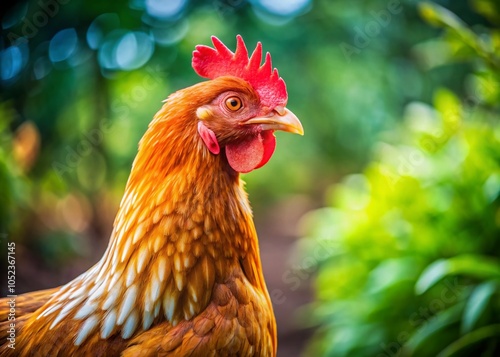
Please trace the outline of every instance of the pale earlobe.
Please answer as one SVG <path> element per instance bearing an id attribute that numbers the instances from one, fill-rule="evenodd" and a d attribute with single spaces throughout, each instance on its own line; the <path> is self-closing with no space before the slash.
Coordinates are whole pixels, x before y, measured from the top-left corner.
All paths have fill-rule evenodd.
<path id="1" fill-rule="evenodd" d="M 216 155 L 220 153 L 220 148 L 214 132 L 205 126 L 202 122 L 198 122 L 198 132 L 206 146 L 212 154 Z"/>

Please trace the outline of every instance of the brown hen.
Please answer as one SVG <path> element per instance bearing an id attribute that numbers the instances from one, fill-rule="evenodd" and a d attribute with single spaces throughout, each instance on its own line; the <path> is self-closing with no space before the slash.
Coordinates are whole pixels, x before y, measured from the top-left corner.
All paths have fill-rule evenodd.
<path id="1" fill-rule="evenodd" d="M 15 344 L 9 343 L 7 331 L 12 321 L 7 321 L 8 299 L 0 302 L 1 356 L 275 356 L 277 347 L 275 318 L 262 271 L 257 238 L 250 207 L 239 174 L 261 167 L 270 159 L 275 147 L 274 130 L 303 134 L 303 129 L 297 118 L 286 108 L 287 94 L 284 82 L 272 68 L 269 53 L 261 66 L 262 52 L 260 42 L 250 58 L 242 38 L 237 36 L 237 50 L 233 53 L 216 38 L 212 38 L 214 48 L 198 45 L 193 54 L 193 67 L 197 73 L 210 80 L 179 91 L 171 95 L 152 121 L 141 141 L 115 222 L 109 245 L 102 259 L 86 272 L 60 288 L 26 294 L 16 297 Z"/>

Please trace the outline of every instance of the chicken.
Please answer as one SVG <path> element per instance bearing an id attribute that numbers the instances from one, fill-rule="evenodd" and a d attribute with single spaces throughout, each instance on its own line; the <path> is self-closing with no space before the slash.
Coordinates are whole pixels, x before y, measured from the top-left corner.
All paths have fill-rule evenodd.
<path id="1" fill-rule="evenodd" d="M 217 37 L 212 37 L 214 48 L 198 45 L 193 53 L 192 66 L 199 75 L 211 79 L 172 94 L 154 117 L 141 141 L 114 224 L 109 244 L 101 260 L 89 270 L 62 287 L 18 296 L 16 300 L 15 346 L 7 340 L 10 321 L 6 321 L 8 301 L 2 300 L 0 315 L 2 319 L 0 356 L 80 356 L 275 356 L 277 348 L 276 323 L 262 271 L 257 237 L 248 200 L 239 175 L 267 164 L 276 146 L 275 129 L 303 135 L 302 125 L 295 115 L 285 107 L 287 102 L 286 86 L 276 69 L 272 70 L 269 52 L 262 66 L 262 47 L 259 42 L 250 58 L 242 37 L 237 35 L 237 48 L 233 54 Z"/>

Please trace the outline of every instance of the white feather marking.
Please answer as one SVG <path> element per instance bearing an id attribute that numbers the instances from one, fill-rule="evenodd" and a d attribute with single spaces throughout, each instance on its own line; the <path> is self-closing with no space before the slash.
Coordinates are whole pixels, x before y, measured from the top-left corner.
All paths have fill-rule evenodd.
<path id="1" fill-rule="evenodd" d="M 116 223 L 111 236 L 116 235 L 116 232 L 121 231 L 123 227 L 124 220 L 122 219 L 123 213 L 122 215 L 122 211 L 119 211 L 116 217 L 115 221 Z"/>
<path id="2" fill-rule="evenodd" d="M 112 289 L 107 296 L 107 297 L 102 307 L 103 310 L 107 310 L 112 306 L 116 306 L 119 297 L 122 293 L 122 289 L 121 284 L 115 284 Z"/>
<path id="3" fill-rule="evenodd" d="M 167 295 L 164 299 L 163 304 L 164 311 L 166 319 L 171 322 L 175 308 L 175 299 L 171 296 Z"/>
<path id="4" fill-rule="evenodd" d="M 138 320 L 137 314 L 134 310 L 128 317 L 122 329 L 122 333 L 121 334 L 123 339 L 127 339 L 131 337 L 135 331 L 137 326 Z"/>
<path id="5" fill-rule="evenodd" d="M 92 272 L 92 276 L 91 274 L 86 274 L 85 278 L 81 281 L 81 285 L 83 288 L 84 286 L 87 293 L 88 291 L 91 283 L 93 283 L 95 279 L 95 274 L 98 272 Z M 102 277 L 102 272 L 101 275 Z"/>
<path id="6" fill-rule="evenodd" d="M 64 318 L 65 318 L 69 311 L 69 310 L 64 313 L 61 311 L 54 321 L 52 323 L 49 328 L 49 330 L 51 330 Z"/>
<path id="7" fill-rule="evenodd" d="M 154 309 L 154 317 L 156 318 L 159 314 L 159 313 L 161 306 L 161 301 L 157 301 L 155 306 Z"/>
<path id="8" fill-rule="evenodd" d="M 130 242 L 126 241 L 122 243 L 124 243 L 124 246 L 122 251 L 121 260 L 119 261 L 124 262 L 125 260 L 129 255 L 130 248 L 131 246 Z M 119 235 L 123 235 L 122 233 Z"/>
<path id="9" fill-rule="evenodd" d="M 145 305 L 144 307 L 145 311 L 151 312 L 153 309 L 153 307 L 156 302 L 157 301 L 160 294 L 160 284 L 155 274 L 151 280 L 150 283 L 149 288 L 146 294 L 145 299 Z"/>
<path id="10" fill-rule="evenodd" d="M 112 254 L 111 261 L 111 266 L 114 270 L 118 266 L 119 260 L 119 253 L 117 249 L 114 249 Z"/>
<path id="11" fill-rule="evenodd" d="M 149 251 L 146 246 L 143 246 L 140 250 L 137 259 L 137 274 L 139 274 L 142 270 L 147 259 L 149 255 Z"/>
<path id="12" fill-rule="evenodd" d="M 132 212 L 133 215 L 134 210 L 131 210 L 132 207 L 135 200 L 137 196 L 137 192 L 130 192 L 123 206 L 123 210 L 120 211 L 124 212 L 128 212 L 126 213 Z M 133 222 L 135 225 L 135 220 L 127 219 L 125 224 L 124 231 L 128 231 L 129 227 Z"/>
<path id="13" fill-rule="evenodd" d="M 101 297 L 106 289 L 106 286 L 105 281 L 102 281 L 95 286 L 89 294 L 89 301 L 97 300 L 97 299 Z"/>
<path id="14" fill-rule="evenodd" d="M 72 300 L 64 306 L 64 307 L 61 311 L 61 313 L 65 313 L 71 310 L 85 298 L 82 296 L 77 298 L 73 300 Z"/>
<path id="15" fill-rule="evenodd" d="M 106 274 L 108 271 L 108 264 L 106 259 L 103 263 L 99 263 L 94 266 L 95 267 L 99 267 L 95 270 L 100 272 L 99 273 L 96 278 L 93 279 L 95 283 L 96 282 L 101 281 L 105 273 Z M 106 250 L 105 256 L 106 256 L 108 252 Z"/>
<path id="16" fill-rule="evenodd" d="M 125 293 L 125 296 L 120 308 L 120 312 L 118 316 L 118 321 L 117 319 L 118 326 L 122 324 L 133 309 L 137 298 L 137 285 L 133 285 L 129 287 Z"/>
<path id="17" fill-rule="evenodd" d="M 113 331 L 116 325 L 116 313 L 115 309 L 113 309 L 106 315 L 103 321 L 101 328 L 101 339 L 105 339 L 109 337 Z"/>
<path id="18" fill-rule="evenodd" d="M 52 323 L 49 328 L 49 330 L 51 330 L 68 314 L 69 310 L 65 311 L 61 311 L 56 318 Z"/>
<path id="19" fill-rule="evenodd" d="M 132 220 L 128 219 L 127 219 L 123 229 L 122 229 L 121 233 L 128 232 L 130 227 L 132 223 Z M 123 235 L 121 234 L 120 234 L 121 236 Z M 134 222 L 135 224 L 135 221 Z"/>
<path id="20" fill-rule="evenodd" d="M 190 260 L 189 256 L 186 256 L 184 259 L 184 267 L 187 268 L 190 266 Z"/>
<path id="21" fill-rule="evenodd" d="M 194 302 L 198 302 L 198 298 L 196 292 L 197 291 L 192 291 L 191 294 L 191 296 Z"/>
<path id="22" fill-rule="evenodd" d="M 141 224 L 136 228 L 135 233 L 132 242 L 134 244 L 143 236 L 144 232 L 144 224 Z"/>
<path id="23" fill-rule="evenodd" d="M 151 282 L 151 301 L 156 302 L 160 294 L 160 291 L 161 287 L 160 283 L 156 277 L 155 275 Z"/>
<path id="24" fill-rule="evenodd" d="M 59 304 L 55 304 L 51 306 L 46 310 L 44 311 L 36 318 L 39 319 L 41 317 L 50 315 L 52 313 L 60 308 L 62 306 Z"/>
<path id="25" fill-rule="evenodd" d="M 93 278 L 92 286 L 89 291 L 88 294 L 89 296 L 93 294 L 99 287 L 102 283 L 102 280 L 95 278 L 94 280 Z"/>
<path id="26" fill-rule="evenodd" d="M 85 289 L 85 288 L 82 284 L 82 286 L 75 290 L 69 297 L 70 301 L 71 300 L 77 297 L 84 295 Z"/>
<path id="27" fill-rule="evenodd" d="M 133 264 L 129 264 L 127 271 L 126 280 L 126 287 L 129 287 L 133 282 L 136 276 L 136 273 Z"/>
<path id="28" fill-rule="evenodd" d="M 163 237 L 157 237 L 154 242 L 154 246 L 153 248 L 155 253 L 159 251 L 159 250 L 162 245 L 162 241 Z"/>
<path id="29" fill-rule="evenodd" d="M 67 289 L 66 290 L 63 294 L 62 294 L 56 297 L 57 299 L 57 301 L 66 301 L 74 289 L 74 287 L 71 288 Z"/>
<path id="30" fill-rule="evenodd" d="M 61 320 L 67 316 L 69 312 L 73 310 L 73 308 L 83 300 L 83 297 L 81 297 L 71 301 L 67 304 L 64 307 L 56 318 L 52 323 L 49 328 L 49 330 L 50 330 L 58 324 Z"/>
<path id="31" fill-rule="evenodd" d="M 119 279 L 120 277 L 118 273 L 114 273 L 110 283 L 108 286 L 108 292 L 115 287 L 115 284 L 120 281 Z"/>
<path id="32" fill-rule="evenodd" d="M 132 210 L 134 211 L 129 212 L 131 211 L 128 212 L 129 214 L 127 218 L 127 221 L 132 223 L 140 222 L 137 220 L 137 216 L 140 211 L 141 210 Z M 128 226 L 127 229 L 128 231 Z"/>
<path id="33" fill-rule="evenodd" d="M 131 191 L 126 192 L 123 196 L 120 204 L 120 207 L 123 207 L 128 201 L 132 195 L 133 193 L 132 189 Z"/>
<path id="34" fill-rule="evenodd" d="M 88 300 L 78 311 L 73 318 L 79 320 L 84 318 L 90 315 L 96 311 L 97 307 L 97 303 L 92 301 Z"/>
<path id="35" fill-rule="evenodd" d="M 99 320 L 97 316 L 94 315 L 85 320 L 77 335 L 75 340 L 75 344 L 76 346 L 80 346 L 89 335 L 93 332 L 97 325 Z"/>
<path id="36" fill-rule="evenodd" d="M 78 277 L 82 277 L 84 276 L 86 277 L 93 276 L 93 275 L 97 270 L 98 264 L 94 264 L 91 268 L 81 275 Z"/>
<path id="37" fill-rule="evenodd" d="M 112 232 L 112 237 L 116 237 L 118 232 L 121 232 L 123 225 L 123 220 L 119 219 L 117 224 L 114 228 Z M 109 244 L 107 250 L 112 251 L 116 251 L 116 248 L 120 241 L 116 239 L 111 239 Z M 120 219 L 122 216 L 124 215 L 120 215 Z"/>
<path id="38" fill-rule="evenodd" d="M 145 296 L 145 300 L 144 309 L 146 311 L 151 311 L 153 307 L 153 302 L 147 297 L 149 296 Z"/>
<path id="39" fill-rule="evenodd" d="M 166 270 L 166 260 L 164 257 L 160 257 L 158 263 L 158 276 L 160 280 L 160 282 L 163 282 L 165 280 Z"/>
<path id="40" fill-rule="evenodd" d="M 177 273 L 179 274 L 175 274 L 175 279 L 178 290 L 181 291 L 183 287 L 183 279 L 184 277 L 182 273 Z"/>
<path id="41" fill-rule="evenodd" d="M 154 319 L 154 317 L 152 313 L 147 311 L 144 311 L 143 318 L 143 325 L 142 327 L 144 331 L 148 330 L 152 324 Z"/>
<path id="42" fill-rule="evenodd" d="M 122 211 L 120 211 L 117 216 L 115 222 L 117 222 L 116 226 L 112 234 L 115 238 L 119 238 L 120 234 L 122 234 L 125 230 L 124 223 L 127 221 L 123 219 L 123 215 Z M 113 241 L 120 241 L 122 240 L 116 239 Z"/>
<path id="43" fill-rule="evenodd" d="M 195 312 L 195 308 L 193 304 L 190 301 L 189 305 L 190 317 L 194 316 Z"/>
<path id="44" fill-rule="evenodd" d="M 181 262 L 180 257 L 177 253 L 174 257 L 174 266 L 177 272 L 181 271 Z"/>

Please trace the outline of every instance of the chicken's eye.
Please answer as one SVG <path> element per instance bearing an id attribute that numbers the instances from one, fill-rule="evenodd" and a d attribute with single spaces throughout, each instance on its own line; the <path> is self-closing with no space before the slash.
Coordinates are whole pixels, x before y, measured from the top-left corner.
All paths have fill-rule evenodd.
<path id="1" fill-rule="evenodd" d="M 240 109 L 242 107 L 242 103 L 241 99 L 235 96 L 231 96 L 225 100 L 226 107 L 230 110 L 232 111 L 236 111 Z"/>

